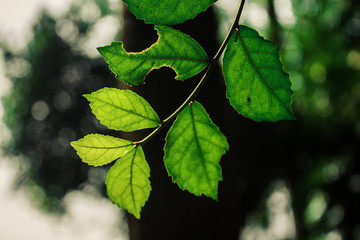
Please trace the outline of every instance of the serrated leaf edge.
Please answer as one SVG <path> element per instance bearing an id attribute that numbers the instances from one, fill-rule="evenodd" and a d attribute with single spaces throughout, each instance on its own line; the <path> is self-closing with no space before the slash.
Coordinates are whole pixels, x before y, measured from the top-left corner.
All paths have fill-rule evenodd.
<path id="1" fill-rule="evenodd" d="M 155 25 L 154 28 L 157 32 L 158 38 L 151 46 L 141 51 L 137 52 L 127 52 L 124 47 L 122 42 L 113 42 L 109 45 L 98 47 L 96 48 L 103 57 L 108 64 L 110 70 L 112 71 L 116 78 L 122 81 L 122 80 L 118 78 L 119 76 L 112 70 L 111 70 L 110 65 L 108 62 L 109 58 L 102 55 L 102 49 L 104 49 L 110 46 L 113 46 L 118 45 L 123 49 L 125 54 L 121 55 L 131 58 L 148 59 L 158 60 L 157 59 L 181 60 L 183 60 L 196 62 L 200 62 L 209 64 L 209 59 L 207 58 L 206 60 L 180 57 L 143 57 L 138 55 L 145 53 L 149 50 L 157 45 L 162 38 L 160 34 L 161 30 L 158 29 L 161 28 L 166 27 L 168 26 L 159 25 Z M 175 79 L 178 80 L 185 80 L 189 78 L 180 78 L 179 75 L 178 71 L 171 65 L 166 64 L 162 64 L 162 65 L 158 67 L 154 67 L 152 66 L 150 70 L 146 73 L 143 79 L 141 79 L 141 82 L 137 82 L 133 85 L 128 83 L 124 81 L 123 82 L 130 86 L 134 86 L 142 84 L 146 83 L 145 82 L 146 76 L 153 70 L 162 68 L 163 67 L 167 67 L 173 69 L 176 74 Z M 181 33 L 189 37 L 197 43 L 201 47 L 199 43 L 190 36 L 182 32 Z M 207 66 L 204 66 L 203 70 Z M 179 31 L 179 30 L 174 29 L 174 30 Z"/>
<path id="2" fill-rule="evenodd" d="M 103 87 L 105 88 L 100 89 L 97 91 L 90 94 L 84 94 L 83 97 L 85 97 L 90 103 L 90 107 L 93 111 L 92 105 L 94 104 L 91 99 L 95 99 L 100 102 L 110 105 L 125 112 L 127 112 L 131 114 L 136 115 L 150 121 L 152 121 L 157 124 L 156 125 L 149 127 L 139 129 L 135 129 L 138 130 L 150 128 L 154 128 L 161 124 L 161 121 L 157 113 L 147 101 L 136 93 L 128 89 L 122 89 Z M 140 101 L 145 101 L 145 105 L 146 103 L 151 109 L 157 118 L 155 119 L 150 118 L 146 116 L 144 116 L 136 112 L 126 109 L 120 107 L 111 103 L 105 101 L 96 97 L 92 96 L 92 94 L 97 93 L 97 92 L 106 90 L 108 89 L 120 91 L 121 91 L 130 93 L 139 98 Z M 106 124 L 105 125 L 103 120 L 99 120 L 101 124 L 109 128 L 114 130 L 125 131 L 125 130 L 117 128 L 115 128 Z M 134 131 L 136 130 L 132 130 L 130 131 Z"/>
<path id="3" fill-rule="evenodd" d="M 264 84 L 266 88 L 270 93 L 270 94 L 274 96 L 281 105 L 285 111 L 290 115 L 288 116 L 293 116 L 293 113 L 290 106 L 291 106 L 292 99 L 290 103 L 290 105 L 288 108 L 278 96 L 271 88 L 265 80 L 259 71 L 258 68 L 253 61 L 245 44 L 243 38 L 240 33 L 240 29 L 238 28 L 237 27 L 236 32 L 236 33 L 239 38 L 241 42 L 242 47 L 244 50 L 247 58 L 253 68 L 263 84 Z M 254 30 L 257 34 L 256 38 L 260 38 L 264 41 L 269 42 L 277 47 L 274 43 L 266 39 L 260 35 L 259 35 L 257 31 L 251 28 L 250 29 Z M 277 51 L 276 53 L 278 56 L 278 60 L 279 60 L 282 66 L 281 70 L 289 77 L 290 77 L 288 73 L 283 69 L 283 65 L 279 55 Z M 292 94 L 293 97 L 293 92 L 290 88 L 290 91 Z"/>
<path id="4" fill-rule="evenodd" d="M 169 177 L 170 176 L 172 180 L 172 181 L 178 185 L 181 190 L 185 191 L 185 190 L 197 196 L 202 196 L 202 195 L 210 197 L 217 201 L 218 201 L 218 189 L 216 189 L 216 194 L 212 196 L 204 194 L 205 193 L 195 193 L 190 191 L 183 186 L 182 183 L 177 180 L 177 177 L 172 175 L 166 167 L 166 169 Z M 210 121 L 223 136 L 225 138 L 226 146 L 225 150 L 221 155 L 221 156 L 219 160 L 219 165 L 221 160 L 221 159 L 225 153 L 229 150 L 229 145 L 227 139 L 227 137 L 222 133 L 217 125 L 213 123 L 213 122 L 209 115 L 205 109 L 205 113 Z M 172 129 L 174 125 L 174 123 L 168 131 L 165 138 L 165 144 L 163 149 L 164 151 L 164 159 L 167 154 L 165 146 L 167 145 L 167 138 Z M 192 105 L 194 102 L 190 102 L 188 106 L 189 106 L 191 112 L 192 118 L 193 127 L 195 127 L 194 124 L 195 126 L 192 110 Z M 220 165 L 221 171 L 221 177 L 218 181 L 218 183 L 223 180 L 222 173 L 222 169 Z M 199 151 L 202 151 L 198 144 L 198 138 L 197 140 L 197 146 Z M 207 173 L 207 179 L 208 179 L 207 183 L 210 185 L 209 181 L 209 177 Z M 202 106 L 202 104 L 196 101 L 195 102 L 197 102 L 202 108 L 206 109 Z M 206 171 L 206 168 L 204 167 L 204 171 Z M 187 108 L 185 108 L 181 111 L 183 111 Z M 204 160 L 203 158 L 202 156 L 202 160 Z M 204 161 L 203 164 L 204 165 Z"/>
<path id="5" fill-rule="evenodd" d="M 79 146 L 86 148 L 93 149 L 117 149 L 132 146 L 132 144 L 135 148 L 135 144 L 133 142 L 123 139 L 121 139 L 130 142 L 130 144 L 120 146 L 116 147 L 97 147 L 80 145 L 78 142 L 81 140 L 85 139 L 85 137 L 92 136 L 106 136 L 108 135 L 96 134 L 88 134 L 82 138 L 75 141 L 70 142 L 70 144 L 75 150 L 77 154 L 83 162 L 91 166 L 97 167 L 106 165 L 111 163 L 126 155 L 128 152 L 132 151 L 133 148 L 127 151 L 126 151 L 120 156 L 114 159 L 107 163 L 101 164 L 91 164 L 85 161 L 81 157 L 79 154 L 79 152 L 76 148 L 76 145 Z"/>
<path id="6" fill-rule="evenodd" d="M 189 20 L 193 19 L 203 12 L 204 12 L 216 2 L 219 0 L 214 0 L 210 5 L 203 10 L 196 14 L 192 17 L 189 18 L 182 21 L 176 21 L 173 23 L 164 23 L 160 24 L 149 21 L 145 18 L 138 18 L 134 13 L 135 18 L 139 20 L 143 20 L 146 24 L 153 24 L 163 26 L 169 25 L 170 26 L 181 24 Z M 128 10 L 132 13 L 132 11 L 126 2 L 124 1 Z"/>
<path id="7" fill-rule="evenodd" d="M 131 193 L 132 203 L 134 207 L 135 211 L 135 212 L 130 210 L 130 211 L 122 206 L 116 202 L 110 197 L 109 191 L 107 188 L 107 194 L 112 203 L 118 206 L 119 208 L 127 210 L 128 212 L 132 214 L 138 219 L 140 219 L 140 213 L 142 208 L 148 200 L 147 198 L 144 202 L 145 203 L 140 204 L 137 208 L 136 204 L 133 187 L 132 181 L 133 175 L 133 165 L 135 161 L 136 156 L 138 147 L 141 147 L 139 146 L 133 146 L 135 147 L 128 151 L 122 157 L 134 150 L 135 152 L 133 157 L 131 161 L 131 170 L 130 183 Z M 151 189 L 151 185 L 149 185 L 150 189 L 149 191 L 151 192 L 152 188 Z M 107 180 L 105 180 L 105 184 L 107 185 Z M 146 175 L 147 178 L 149 178 L 149 175 Z M 141 170 L 143 170 L 142 168 Z"/>

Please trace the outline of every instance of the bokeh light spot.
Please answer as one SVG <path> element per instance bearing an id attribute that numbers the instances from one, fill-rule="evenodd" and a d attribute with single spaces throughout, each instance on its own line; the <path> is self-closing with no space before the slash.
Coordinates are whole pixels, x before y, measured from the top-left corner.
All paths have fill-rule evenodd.
<path id="1" fill-rule="evenodd" d="M 355 50 L 352 50 L 348 53 L 347 58 L 347 65 L 351 68 L 355 70 L 360 70 L 360 52 Z"/>
<path id="2" fill-rule="evenodd" d="M 48 116 L 50 112 L 50 111 L 49 107 L 47 103 L 43 101 L 38 101 L 34 103 L 31 108 L 31 113 L 33 118 L 38 121 L 42 121 L 46 119 Z"/>
<path id="3" fill-rule="evenodd" d="M 71 97 L 68 92 L 64 91 L 62 91 L 56 95 L 54 99 L 54 106 L 58 111 L 63 112 L 71 108 L 72 106 L 72 101 Z"/>
<path id="4" fill-rule="evenodd" d="M 325 67 L 320 63 L 315 63 L 311 66 L 309 74 L 310 74 L 311 79 L 316 83 L 321 84 L 325 81 L 327 75 L 327 71 Z"/>
<path id="5" fill-rule="evenodd" d="M 310 226 L 318 222 L 325 212 L 325 211 L 327 207 L 327 203 L 325 195 L 322 190 L 316 190 L 310 195 L 310 199 L 308 204 L 305 210 L 305 222 Z"/>
<path id="6" fill-rule="evenodd" d="M 291 0 L 275 0 L 274 2 L 276 14 L 280 23 L 284 25 L 290 25 L 295 23 L 296 19 L 295 17 L 292 9 L 293 9 Z"/>

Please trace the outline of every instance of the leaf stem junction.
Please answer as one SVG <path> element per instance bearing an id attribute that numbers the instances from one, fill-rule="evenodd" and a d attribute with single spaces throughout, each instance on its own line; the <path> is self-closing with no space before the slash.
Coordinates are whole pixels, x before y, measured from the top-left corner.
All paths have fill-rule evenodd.
<path id="1" fill-rule="evenodd" d="M 214 57 L 210 61 L 206 71 L 201 79 L 190 95 L 188 97 L 181 105 L 178 109 L 173 112 L 169 117 L 164 120 L 160 122 L 156 129 L 140 141 L 134 142 L 135 146 L 143 145 L 155 136 L 161 131 L 170 123 L 174 120 L 179 113 L 190 103 L 194 100 L 216 67 L 218 61 L 226 46 L 229 41 L 231 36 L 236 29 L 239 25 L 240 16 L 241 16 L 246 0 L 241 0 L 236 16 L 228 33 L 226 37 L 222 43 Z"/>

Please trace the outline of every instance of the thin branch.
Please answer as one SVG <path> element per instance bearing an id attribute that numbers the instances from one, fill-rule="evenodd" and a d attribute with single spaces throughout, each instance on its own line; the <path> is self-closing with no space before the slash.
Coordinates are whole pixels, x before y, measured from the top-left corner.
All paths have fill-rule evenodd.
<path id="1" fill-rule="evenodd" d="M 195 99 L 198 94 L 205 83 L 211 75 L 215 68 L 219 59 L 231 37 L 231 36 L 239 24 L 240 17 L 244 7 L 246 0 L 241 0 L 236 16 L 228 33 L 226 37 L 215 55 L 210 62 L 205 73 L 202 78 L 192 92 L 179 108 L 173 112 L 170 116 L 160 123 L 158 127 L 146 137 L 139 141 L 135 142 L 136 145 L 143 145 L 155 136 L 170 123 L 174 120 L 179 113 L 191 102 Z"/>

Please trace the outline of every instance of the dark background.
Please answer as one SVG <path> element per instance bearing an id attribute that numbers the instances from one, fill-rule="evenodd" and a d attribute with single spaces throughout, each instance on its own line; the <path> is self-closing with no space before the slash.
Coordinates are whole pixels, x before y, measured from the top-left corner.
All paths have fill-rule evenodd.
<path id="1" fill-rule="evenodd" d="M 360 123 L 360 3 L 356 0 L 342 1 L 338 0 L 292 1 L 296 22 L 290 25 L 283 25 L 272 0 L 257 2 L 266 9 L 270 21 L 260 32 L 278 45 L 286 71 L 290 72 L 294 93 L 293 108 L 297 121 L 264 122 L 257 123 L 236 114 L 225 98 L 225 88 L 220 71 L 214 74 L 197 98 L 206 108 L 210 116 L 228 138 L 231 150 L 222 158 L 223 180 L 219 185 L 219 203 L 205 197 L 196 197 L 179 189 L 168 176 L 162 162 L 165 131 L 143 147 L 150 166 L 152 190 L 149 200 L 142 211 L 140 221 L 128 216 L 130 239 L 238 239 L 243 229 L 255 232 L 255 239 L 360 239 L 359 195 L 360 187 L 359 155 Z M 85 184 L 93 184 L 106 197 L 102 174 L 89 178 L 89 166 L 81 162 L 69 142 L 80 138 L 89 133 L 120 134 L 103 128 L 91 113 L 87 101 L 81 95 L 108 86 L 126 87 L 115 79 L 102 58 L 90 58 L 76 48 L 74 43 L 89 34 L 92 24 L 79 18 L 79 9 L 73 8 L 59 20 L 43 13 L 33 28 L 34 37 L 25 52 L 17 53 L 2 42 L 9 77 L 14 85 L 7 96 L 2 99 L 5 113 L 3 120 L 12 133 L 12 139 L 4 147 L 7 154 L 21 156 L 30 167 L 19 176 L 15 185 L 25 187 L 35 182 L 46 194 L 35 199 L 37 205 L 46 211 L 61 214 L 64 210 L 61 200 L 70 190 L 82 188 Z M 150 73 L 145 85 L 133 89 L 146 98 L 163 119 L 178 107 L 198 82 L 197 76 L 184 82 L 174 81 L 174 71 L 164 68 Z M 140 51 L 154 43 L 157 37 L 152 26 L 137 20 L 127 11 L 113 12 L 104 1 L 94 1 L 100 10 L 102 16 L 113 15 L 121 18 L 123 23 L 117 38 L 124 41 L 125 48 L 129 51 Z M 220 44 L 218 30 L 224 20 L 224 13 L 211 9 L 197 18 L 175 27 L 194 37 L 206 50 L 212 57 Z M 76 26 L 78 33 L 72 43 L 59 34 L 55 25 L 65 19 L 69 20 Z M 274 233 L 274 215 L 277 210 L 295 222 L 296 238 L 291 230 L 292 225 L 280 224 L 282 231 L 291 233 L 281 235 Z M 121 136 L 132 139 L 140 139 L 145 133 L 139 132 Z M 30 66 L 30 70 L 21 72 L 24 62 Z M 244 230 L 241 239 L 249 239 Z M 277 199 L 272 196 L 283 196 Z"/>

